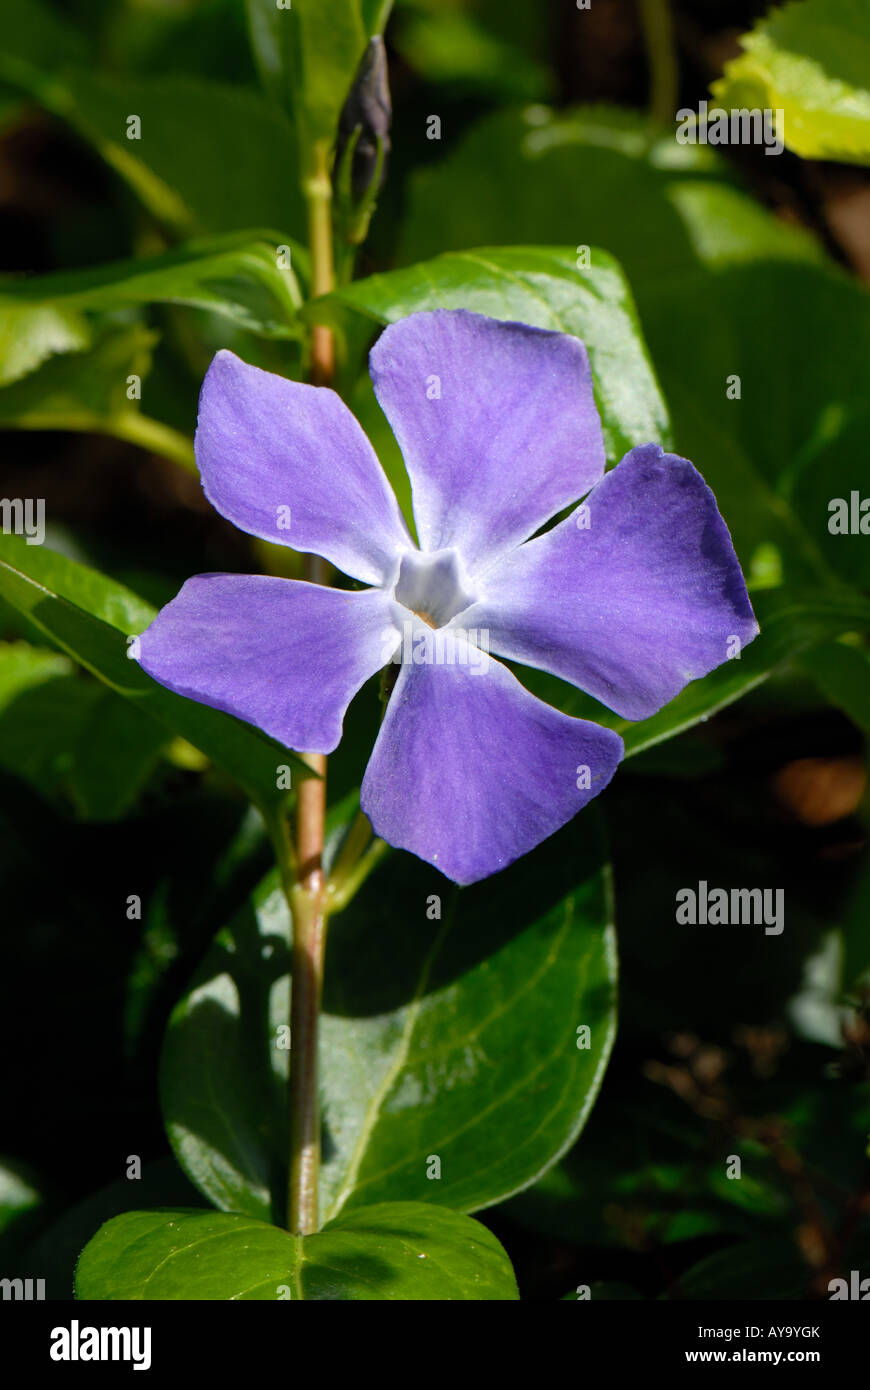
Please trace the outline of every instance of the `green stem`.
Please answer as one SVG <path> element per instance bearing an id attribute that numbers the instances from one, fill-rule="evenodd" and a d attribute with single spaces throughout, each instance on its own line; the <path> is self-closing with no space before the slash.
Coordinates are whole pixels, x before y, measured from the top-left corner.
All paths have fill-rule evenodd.
<path id="1" fill-rule="evenodd" d="M 673 126 L 678 96 L 678 69 L 672 17 L 668 0 L 639 0 L 640 15 L 647 50 L 650 75 L 649 109 L 651 118 L 660 126 Z"/>
<path id="2" fill-rule="evenodd" d="M 280 874 L 282 886 L 289 905 L 290 896 L 295 885 L 297 873 L 295 852 L 283 808 L 279 807 L 265 807 L 261 804 L 259 808 L 271 840 Z"/>
<path id="3" fill-rule="evenodd" d="M 331 292 L 335 285 L 335 277 L 333 256 L 332 189 L 329 166 L 329 147 L 322 141 L 315 146 L 312 173 L 304 180 L 303 189 L 308 209 L 308 230 L 311 261 L 311 297 L 315 298 Z M 311 356 L 311 373 L 314 384 L 329 385 L 334 371 L 334 343 L 332 331 L 327 325 L 315 324 L 312 329 Z"/>
<path id="4" fill-rule="evenodd" d="M 371 824 L 360 809 L 356 815 L 329 876 L 329 884 L 330 896 L 343 883 L 349 872 L 353 869 L 372 838 Z"/>
<path id="5" fill-rule="evenodd" d="M 326 887 L 323 868 L 326 808 L 326 757 L 310 753 L 305 760 L 320 776 L 303 781 L 297 793 L 295 879 L 288 896 L 293 922 L 291 1012 L 290 1105 L 290 1153 L 288 1199 L 288 1224 L 291 1231 L 303 1236 L 319 1228 L 320 1122 L 318 1088 L 318 1044 L 326 933 Z M 334 286 L 331 187 L 328 144 L 320 141 L 313 151 L 313 168 L 302 187 L 307 202 L 312 296 L 329 293 Z M 332 331 L 323 324 L 312 328 L 311 375 L 315 385 L 329 385 L 334 371 L 334 345 Z M 304 557 L 303 578 L 310 582 L 327 583 L 327 568 L 317 556 Z"/>
<path id="6" fill-rule="evenodd" d="M 325 895 L 321 862 L 322 846 L 319 830 L 322 820 L 319 807 L 325 804 L 325 783 L 310 778 L 300 787 L 298 857 L 300 875 L 290 894 L 293 929 L 292 979 L 291 998 L 290 1117 L 291 1144 L 288 1199 L 288 1226 L 299 1236 L 317 1231 L 319 1223 L 320 1122 L 318 1088 L 318 1041 L 326 931 Z M 307 838 L 319 841 L 312 857 L 303 860 L 303 846 Z M 302 792 L 307 788 L 314 791 L 303 800 Z"/>
<path id="7" fill-rule="evenodd" d="M 360 856 L 353 865 L 348 867 L 340 878 L 330 877 L 327 896 L 327 912 L 330 917 L 340 911 L 350 902 L 366 879 L 388 851 L 390 846 L 380 838 L 374 838 L 365 853 Z"/>

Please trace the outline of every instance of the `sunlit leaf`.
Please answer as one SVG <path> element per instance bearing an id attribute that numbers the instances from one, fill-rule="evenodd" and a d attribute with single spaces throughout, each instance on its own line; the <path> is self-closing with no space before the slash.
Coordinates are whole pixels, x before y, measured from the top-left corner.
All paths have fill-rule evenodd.
<path id="1" fill-rule="evenodd" d="M 281 1229 L 238 1214 L 198 1212 L 185 1209 L 126 1213 L 105 1224 L 81 1254 L 76 1273 L 77 1298 L 101 1300 L 220 1300 L 243 1301 L 296 1300 L 363 1301 L 516 1300 L 518 1296 L 510 1262 L 498 1241 L 485 1227 L 465 1216 L 421 1203 L 401 1202 L 371 1206 L 346 1214 L 317 1233 L 300 1239 Z"/>

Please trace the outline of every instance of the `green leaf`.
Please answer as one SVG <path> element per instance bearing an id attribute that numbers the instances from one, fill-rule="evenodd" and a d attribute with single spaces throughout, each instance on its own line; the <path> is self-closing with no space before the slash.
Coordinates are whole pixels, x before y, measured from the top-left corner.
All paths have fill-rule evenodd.
<path id="1" fill-rule="evenodd" d="M 186 1209 L 126 1213 L 106 1223 L 82 1252 L 76 1271 L 76 1293 L 80 1300 L 220 1300 L 243 1301 L 295 1300 L 366 1301 L 517 1300 L 518 1294 L 510 1263 L 498 1241 L 485 1227 L 465 1216 L 418 1202 L 383 1203 L 345 1214 L 318 1233 L 303 1238 L 242 1215 L 193 1211 Z"/>
<path id="2" fill-rule="evenodd" d="M 367 36 L 383 35 L 393 7 L 394 0 L 361 0 L 361 11 L 364 29 Z"/>
<path id="3" fill-rule="evenodd" d="M 178 75 L 120 76 L 78 68 L 58 73 L 54 62 L 43 66 L 20 63 L 11 44 L 0 55 L 0 77 L 29 92 L 49 110 L 68 122 L 131 187 L 146 208 L 170 231 L 185 237 L 259 227 L 279 228 L 287 235 L 304 236 L 305 216 L 299 189 L 295 131 L 285 115 L 252 90 Z M 130 138 L 128 117 L 137 116 L 141 123 L 140 138 Z M 219 150 L 219 169 L 214 164 Z"/>
<path id="4" fill-rule="evenodd" d="M 375 871 L 349 906 L 331 925 L 327 949 L 321 1059 L 324 1140 L 321 1198 L 324 1220 L 373 1200 L 424 1200 L 468 1211 L 491 1205 L 532 1182 L 569 1146 L 582 1127 L 600 1085 L 615 1030 L 615 947 L 609 920 L 609 890 L 598 820 L 588 812 L 526 860 L 483 884 L 461 891 L 408 855 L 391 859 Z M 165 1119 L 178 1159 L 196 1185 L 219 1207 L 266 1219 L 282 1219 L 287 1149 L 287 1055 L 281 1036 L 289 1015 L 289 918 L 276 878 L 270 875 L 260 886 L 249 905 L 217 939 L 171 1019 L 164 1050 L 161 1086 Z"/>
<path id="5" fill-rule="evenodd" d="M 713 1235 L 751 1235 L 789 1217 L 790 1201 L 774 1162 L 761 1151 L 744 1152 L 745 1170 L 740 1182 L 725 1179 L 723 1163 L 711 1159 L 708 1138 L 696 1120 L 672 1094 L 647 1082 L 637 1083 L 629 1099 L 612 1100 L 606 1092 L 579 1144 L 535 1186 L 513 1199 L 504 1214 L 526 1228 L 564 1243 L 607 1248 L 641 1249 Z"/>
<path id="6" fill-rule="evenodd" d="M 112 820 L 123 814 L 132 804 L 156 762 L 168 732 L 145 713 L 101 685 L 71 674 L 72 664 L 61 654 L 20 643 L 0 645 L 0 766 L 29 781 L 41 794 L 49 796 L 62 792 L 83 819 Z"/>
<path id="7" fill-rule="evenodd" d="M 0 0 L 0 29 L 4 35 L 2 65 L 10 71 L 9 82 L 17 81 L 16 73 L 27 74 L 32 70 L 49 70 L 57 65 L 59 55 L 63 53 L 65 62 L 83 64 L 90 61 L 89 44 L 84 35 L 52 7 L 40 0 Z"/>
<path id="8" fill-rule="evenodd" d="M 483 7 L 476 5 L 473 11 L 422 4 L 402 6 L 390 41 L 409 65 L 428 82 L 452 85 L 502 102 L 546 99 L 553 95 L 554 75 L 547 64 L 546 49 L 549 34 L 532 6 L 508 7 L 500 3 Z"/>
<path id="9" fill-rule="evenodd" d="M 371 31 L 367 33 L 360 0 L 293 0 L 292 6 L 278 8 L 273 0 L 245 0 L 252 48 L 265 88 L 276 101 L 286 106 L 296 119 L 300 146 L 300 161 L 304 174 L 311 166 L 313 147 L 320 142 L 332 146 L 337 130 L 338 120 Z M 376 12 L 379 7 L 367 5 L 370 19 L 376 24 L 387 17 Z"/>
<path id="10" fill-rule="evenodd" d="M 744 52 L 726 65 L 723 77 L 711 85 L 714 96 L 725 108 L 760 108 L 783 112 L 777 128 L 787 147 L 804 158 L 830 159 L 865 164 L 870 163 L 870 11 L 864 0 L 802 0 L 774 10 L 739 40 Z"/>
<path id="11" fill-rule="evenodd" d="M 167 740 L 167 730 L 144 711 L 108 690 L 96 688 L 96 697 L 74 744 L 72 763 L 67 776 L 70 795 L 80 816 L 86 820 L 107 821 L 119 818 L 133 805 L 157 762 L 160 753 Z"/>
<path id="12" fill-rule="evenodd" d="M 53 355 L 81 351 L 89 345 L 91 335 L 87 321 L 71 308 L 63 310 L 50 304 L 28 304 L 5 302 L 0 292 L 0 387 L 4 387 L 32 371 Z"/>
<path id="13" fill-rule="evenodd" d="M 870 583 L 870 551 L 863 536 L 831 534 L 829 500 L 838 496 L 847 499 L 862 477 L 870 408 L 866 388 L 866 363 L 870 355 L 870 298 L 865 289 L 834 268 L 760 259 L 757 264 L 735 265 L 722 272 L 687 271 L 680 286 L 649 285 L 641 291 L 645 327 L 671 410 L 680 449 L 694 460 L 715 492 L 751 581 L 762 576 L 759 558 L 772 547 L 786 582 L 832 585 L 839 579 L 865 587 Z M 740 399 L 728 399 L 725 382 L 738 378 Z M 687 359 L 685 344 L 704 341 L 706 350 Z M 711 318 L 718 324 L 715 336 L 709 332 Z"/>
<path id="14" fill-rule="evenodd" d="M 728 1300 L 779 1301 L 805 1298 L 812 1277 L 808 1266 L 802 1261 L 797 1246 L 790 1239 L 770 1238 L 745 1242 L 708 1256 L 679 1277 L 671 1291 L 662 1297 L 693 1300 Z"/>
<path id="15" fill-rule="evenodd" d="M 598 407 L 601 413 L 608 456 L 614 462 L 636 443 L 653 441 L 666 443 L 669 436 L 667 414 L 642 338 L 631 294 L 618 265 L 604 252 L 592 249 L 590 267 L 578 270 L 576 253 L 565 248 L 512 246 L 444 254 L 422 264 L 358 281 L 310 305 L 311 316 L 328 317 L 342 305 L 387 324 L 416 311 L 459 307 L 581 337 L 589 350 Z"/>
<path id="16" fill-rule="evenodd" d="M 35 647 L 24 641 L 0 642 L 0 713 L 5 713 L 11 704 L 43 683 L 68 676 L 73 670 L 72 663 L 63 655 L 53 650 Z"/>
<path id="17" fill-rule="evenodd" d="M 67 346 L 58 334 L 58 326 L 74 326 L 83 322 L 76 311 L 110 312 L 155 302 L 190 305 L 223 314 L 248 330 L 277 337 L 299 336 L 292 320 L 302 300 L 292 268 L 279 269 L 278 248 L 282 243 L 282 234 L 252 231 L 202 240 L 159 256 L 111 263 L 95 269 L 57 273 L 30 278 L 0 280 L 0 327 L 17 336 L 19 357 L 26 351 L 34 358 L 23 370 L 30 370 L 51 353 L 77 350 L 88 345 L 87 337 L 73 337 Z M 6 357 L 4 338 L 0 335 L 0 385 L 15 377 L 3 375 Z"/>
<path id="18" fill-rule="evenodd" d="M 824 263 L 824 254 L 810 235 L 775 219 L 739 188 L 729 167 L 713 147 L 676 144 L 673 135 L 658 135 L 641 114 L 612 107 L 585 107 L 557 113 L 539 104 L 496 114 L 479 121 L 441 163 L 421 167 L 412 177 L 399 251 L 405 265 L 447 251 L 482 245 L 584 245 L 605 247 L 619 261 L 640 303 L 640 289 L 660 279 L 675 289 L 687 267 L 700 263 L 710 268 L 752 262 L 762 254 L 772 259 Z M 684 346 L 684 365 L 692 365 Z"/>
<path id="19" fill-rule="evenodd" d="M 130 376 L 138 377 L 140 385 L 150 370 L 152 352 L 157 335 L 142 325 L 106 328 L 101 331 L 89 351 L 50 358 L 37 370 L 0 391 L 0 429 L 67 430 L 108 434 L 159 453 L 191 471 L 195 469 L 192 443 L 188 437 L 141 412 L 127 395 Z"/>
<path id="20" fill-rule="evenodd" d="M 142 325 L 106 328 L 97 338 L 89 351 L 52 357 L 37 370 L 0 391 L 0 428 L 98 428 L 119 417 L 138 413 L 127 395 L 127 377 L 134 374 L 142 380 L 147 376 L 157 335 Z M 79 423 L 63 424 L 65 420 Z"/>
<path id="21" fill-rule="evenodd" d="M 119 694 L 136 701 L 139 710 L 173 732 L 182 736 L 214 761 L 260 806 L 277 805 L 287 794 L 277 789 L 276 767 L 288 763 L 299 776 L 310 775 L 301 760 L 262 733 L 224 713 L 178 696 L 151 680 L 138 664 L 127 658 L 127 636 L 139 634 L 153 618 L 156 611 L 138 597 L 106 577 L 41 546 L 29 546 L 23 538 L 11 534 L 0 536 L 0 596 L 31 620 L 56 645 Z"/>
<path id="22" fill-rule="evenodd" d="M 73 1299 L 75 1267 L 84 1247 L 101 1225 L 129 1211 L 130 1179 L 122 1178 L 70 1205 L 67 1201 L 34 1235 L 26 1251 L 26 1266 L 39 1272 L 46 1281 L 46 1299 L 52 1301 L 68 1301 Z M 200 1203 L 199 1195 L 191 1187 L 173 1159 L 167 1157 L 143 1164 L 141 1176 L 136 1182 L 136 1195 L 140 1210 L 171 1207 L 196 1208 Z"/>
<path id="23" fill-rule="evenodd" d="M 726 661 L 706 677 L 690 682 L 683 691 L 654 716 L 634 724 L 617 716 L 589 696 L 547 675 L 517 667 L 523 681 L 533 692 L 568 713 L 608 725 L 623 736 L 627 757 L 645 750 L 694 726 L 757 687 L 787 662 L 796 659 L 818 644 L 843 633 L 864 631 L 870 628 L 870 601 L 846 588 L 833 588 L 829 591 L 762 591 L 753 597 L 761 632 L 738 658 Z"/>
<path id="24" fill-rule="evenodd" d="M 826 642 L 804 654 L 799 663 L 830 702 L 845 712 L 858 728 L 870 734 L 870 656 L 864 646 L 855 646 L 840 642 Z"/>

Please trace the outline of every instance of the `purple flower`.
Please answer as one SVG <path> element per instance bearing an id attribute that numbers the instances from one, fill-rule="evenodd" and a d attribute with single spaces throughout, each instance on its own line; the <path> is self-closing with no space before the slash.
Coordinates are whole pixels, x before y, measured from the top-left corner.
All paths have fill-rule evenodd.
<path id="1" fill-rule="evenodd" d="M 374 390 L 402 449 L 412 486 L 419 547 L 413 542 L 375 453 L 358 423 L 334 391 L 285 380 L 220 351 L 207 372 L 200 401 L 196 454 L 206 495 L 218 511 L 248 533 L 323 556 L 369 589 L 346 591 L 273 577 L 211 574 L 192 577 L 139 639 L 136 654 L 146 672 L 173 691 L 236 715 L 299 751 L 329 753 L 339 743 L 347 705 L 366 680 L 394 658 L 402 663 L 363 781 L 360 803 L 378 836 L 429 861 L 457 883 L 468 884 L 505 867 L 558 829 L 608 784 L 625 749 L 615 732 L 559 712 L 531 695 L 490 652 L 563 677 L 631 720 L 644 719 L 751 640 L 758 630 L 732 543 L 712 494 L 692 464 L 651 444 L 636 447 L 608 474 L 586 349 L 573 337 L 456 310 L 411 314 L 384 331 L 369 357 Z M 586 501 L 545 533 L 539 528 L 583 495 Z"/>

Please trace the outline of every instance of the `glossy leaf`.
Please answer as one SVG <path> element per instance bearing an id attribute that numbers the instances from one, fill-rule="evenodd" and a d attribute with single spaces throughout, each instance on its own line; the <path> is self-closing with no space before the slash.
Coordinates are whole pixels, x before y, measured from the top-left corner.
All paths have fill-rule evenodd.
<path id="1" fill-rule="evenodd" d="M 58 1211 L 48 1211 L 32 1236 L 25 1254 L 26 1267 L 38 1270 L 45 1279 L 46 1299 L 52 1301 L 71 1301 L 74 1296 L 74 1274 L 79 1255 L 96 1230 L 105 1222 L 128 1211 L 130 1199 L 130 1180 L 125 1177 Z M 141 1176 L 137 1181 L 136 1196 L 140 1210 L 181 1206 L 196 1208 L 202 1202 L 171 1157 L 143 1164 Z"/>
<path id="2" fill-rule="evenodd" d="M 484 1227 L 465 1216 L 421 1203 L 402 1202 L 376 1205 L 346 1214 L 318 1233 L 302 1238 L 242 1215 L 173 1209 L 151 1212 L 129 1212 L 106 1223 L 85 1248 L 76 1269 L 76 1290 L 79 1300 L 216 1300 L 249 1301 L 290 1300 L 365 1301 L 516 1300 L 518 1296 L 509 1260 L 495 1237 Z"/>
<path id="3" fill-rule="evenodd" d="M 461 308 L 581 337 L 589 351 L 597 402 L 602 418 L 608 457 L 615 463 L 633 444 L 652 441 L 666 443 L 669 437 L 667 415 L 642 338 L 632 298 L 620 269 L 609 254 L 593 248 L 589 268 L 578 269 L 576 252 L 563 248 L 510 246 L 445 254 L 422 264 L 360 280 L 311 306 L 312 315 L 326 315 L 342 304 L 386 324 L 413 312 L 441 308 Z"/>
<path id="4" fill-rule="evenodd" d="M 460 891 L 410 856 L 394 857 L 374 872 L 347 910 L 333 920 L 328 938 L 321 1060 L 324 1135 L 321 1197 L 324 1219 L 371 1201 L 421 1199 L 467 1211 L 486 1207 L 530 1183 L 564 1151 L 580 1131 L 599 1087 L 613 1038 L 615 950 L 609 919 L 608 883 L 596 817 L 587 812 L 528 859 L 480 885 Z M 166 1122 L 177 1156 L 194 1183 L 220 1208 L 281 1220 L 285 1192 L 289 919 L 274 875 L 262 883 L 248 907 L 218 938 L 170 1022 L 163 1058 L 162 1093 Z"/>
<path id="5" fill-rule="evenodd" d="M 0 596 L 25 615 L 61 649 L 114 690 L 135 702 L 143 714 L 187 739 L 221 767 L 260 805 L 276 803 L 287 795 L 276 788 L 276 767 L 292 763 L 296 775 L 305 776 L 304 764 L 296 756 L 253 728 L 226 714 L 175 695 L 149 678 L 137 663 L 127 659 L 127 636 L 138 634 L 151 620 L 155 611 L 133 593 L 100 574 L 41 546 L 29 546 L 17 535 L 0 536 Z"/>
<path id="6" fill-rule="evenodd" d="M 88 344 L 77 339 L 71 347 L 47 346 L 53 341 L 48 335 L 49 324 L 36 316 L 51 316 L 65 324 L 77 312 L 113 311 L 155 302 L 191 305 L 224 315 L 251 331 L 282 337 L 298 334 L 292 323 L 302 298 L 292 268 L 279 269 L 278 249 L 284 241 L 280 233 L 252 232 L 212 238 L 155 257 L 110 263 L 100 268 L 0 281 L 0 324 L 13 326 L 23 313 L 33 320 L 19 326 L 43 357 L 58 351 L 73 350 Z M 0 339 L 0 374 L 5 360 Z"/>
<path id="7" fill-rule="evenodd" d="M 711 86 L 717 101 L 726 109 L 757 108 L 783 112 L 781 136 L 788 148 L 803 157 L 870 164 L 870 11 L 863 0 L 801 0 L 773 10 L 740 40 L 743 53 L 726 65 L 723 77 Z"/>

